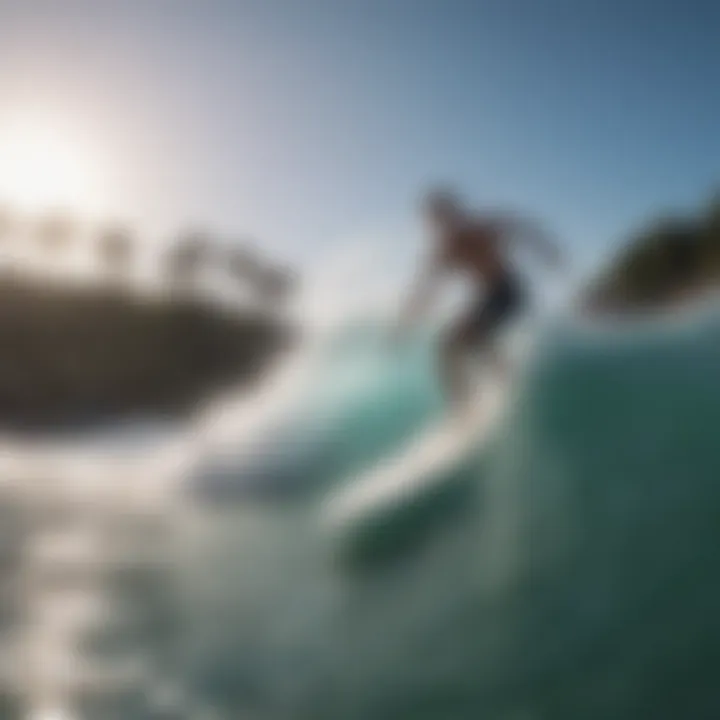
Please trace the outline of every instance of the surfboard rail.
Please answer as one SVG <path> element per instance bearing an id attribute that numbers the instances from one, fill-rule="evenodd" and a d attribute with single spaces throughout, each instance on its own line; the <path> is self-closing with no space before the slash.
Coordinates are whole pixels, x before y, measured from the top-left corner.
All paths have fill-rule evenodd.
<path id="1" fill-rule="evenodd" d="M 448 417 L 412 439 L 398 452 L 383 460 L 374 468 L 330 494 L 321 505 L 321 521 L 327 528 L 334 529 L 362 524 L 364 520 L 388 511 L 437 488 L 463 461 L 468 453 L 478 448 L 486 438 L 505 405 L 506 385 L 502 381 L 484 386 L 482 394 L 472 402 L 472 410 L 462 419 Z"/>

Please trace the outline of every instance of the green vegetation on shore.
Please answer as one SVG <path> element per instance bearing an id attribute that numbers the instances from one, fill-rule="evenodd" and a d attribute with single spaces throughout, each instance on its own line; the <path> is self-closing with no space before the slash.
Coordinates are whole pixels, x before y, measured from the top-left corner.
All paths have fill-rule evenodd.
<path id="1" fill-rule="evenodd" d="M 252 382 L 273 356 L 291 340 L 292 332 L 279 318 L 295 287 L 296 277 L 288 268 L 271 261 L 245 240 L 219 237 L 197 228 L 178 232 L 168 243 L 149 243 L 123 222 L 91 226 L 62 208 L 27 217 L 0 206 L 0 246 L 5 256 L 0 276 L 0 429 L 63 428 L 140 416 L 177 418 L 224 387 Z M 202 290 L 202 276 L 209 271 L 218 284 L 246 299 L 230 309 L 210 300 Z M 150 255 L 151 286 L 158 296 L 141 296 L 136 281 L 148 262 L 147 248 L 156 249 Z M 65 271 L 79 258 L 95 281 L 74 285 Z"/>
<path id="2" fill-rule="evenodd" d="M 0 276 L 0 426 L 7 429 L 71 426 L 140 415 L 177 417 L 222 388 L 255 380 L 272 357 L 290 342 L 292 333 L 281 321 L 249 311 L 227 310 L 193 295 L 149 299 L 137 297 L 122 289 L 103 286 L 74 286 L 14 275 Z"/>
<path id="3" fill-rule="evenodd" d="M 666 307 L 686 298 L 700 293 L 720 284 L 720 197 L 716 197 L 712 202 L 695 214 L 686 216 L 674 215 L 665 217 L 647 226 L 627 243 L 591 285 L 585 297 L 585 304 L 593 310 L 604 312 L 621 312 L 629 309 Z"/>

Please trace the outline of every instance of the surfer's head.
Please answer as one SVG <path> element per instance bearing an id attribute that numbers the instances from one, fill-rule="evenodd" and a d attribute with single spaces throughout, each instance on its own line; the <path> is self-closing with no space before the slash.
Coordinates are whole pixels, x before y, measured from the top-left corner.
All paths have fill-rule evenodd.
<path id="1" fill-rule="evenodd" d="M 435 225 L 444 226 L 453 225 L 459 221 L 464 215 L 463 203 L 457 194 L 453 191 L 447 188 L 437 188 L 429 191 L 425 194 L 422 200 L 422 211 L 429 221 Z"/>

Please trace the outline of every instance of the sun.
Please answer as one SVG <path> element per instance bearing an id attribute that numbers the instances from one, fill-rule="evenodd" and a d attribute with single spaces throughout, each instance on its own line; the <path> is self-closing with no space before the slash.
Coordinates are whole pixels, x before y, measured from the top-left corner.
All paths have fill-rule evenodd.
<path id="1" fill-rule="evenodd" d="M 66 132 L 50 123 L 18 119 L 14 123 L 0 125 L 0 201 L 22 210 L 37 211 L 51 207 L 69 207 L 81 210 L 94 203 L 97 194 L 98 182 L 97 169 L 92 161 L 91 150 Z"/>

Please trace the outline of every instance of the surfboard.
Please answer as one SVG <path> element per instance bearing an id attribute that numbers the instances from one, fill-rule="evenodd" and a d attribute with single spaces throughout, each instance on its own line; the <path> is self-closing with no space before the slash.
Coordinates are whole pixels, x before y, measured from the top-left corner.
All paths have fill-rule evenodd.
<path id="1" fill-rule="evenodd" d="M 506 382 L 485 383 L 462 418 L 448 417 L 412 440 L 396 454 L 386 459 L 373 469 L 328 496 L 322 507 L 322 520 L 331 530 L 363 523 L 365 519 L 390 510 L 437 488 L 467 457 L 468 453 L 478 450 L 505 406 Z"/>

